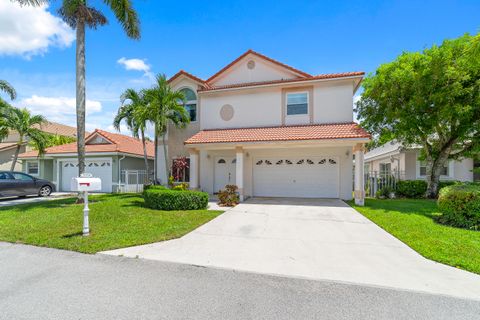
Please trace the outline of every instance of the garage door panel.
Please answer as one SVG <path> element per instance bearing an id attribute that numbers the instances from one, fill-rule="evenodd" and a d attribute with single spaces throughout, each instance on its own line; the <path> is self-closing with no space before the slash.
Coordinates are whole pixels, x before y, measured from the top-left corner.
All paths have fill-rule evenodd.
<path id="1" fill-rule="evenodd" d="M 282 157 L 274 158 L 260 158 L 254 160 L 253 179 L 254 196 L 298 197 L 317 198 L 339 198 L 339 166 L 337 157 L 310 157 L 295 158 Z"/>
<path id="2" fill-rule="evenodd" d="M 86 165 L 85 172 L 91 173 L 93 177 L 97 177 L 101 179 L 102 183 L 102 188 L 101 192 L 112 192 L 112 165 L 111 160 L 87 160 Z M 78 161 L 61 161 L 61 176 L 62 174 L 61 185 L 62 191 L 71 191 L 71 179 L 78 176 Z"/>

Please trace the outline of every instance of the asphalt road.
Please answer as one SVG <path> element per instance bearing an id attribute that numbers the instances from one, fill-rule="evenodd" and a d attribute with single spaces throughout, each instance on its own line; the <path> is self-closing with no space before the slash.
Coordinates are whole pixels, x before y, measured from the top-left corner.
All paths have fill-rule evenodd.
<path id="1" fill-rule="evenodd" d="M 136 259 L 98 255 L 87 255 L 58 250 L 0 243 L 0 319 L 277 319 L 474 319 L 478 319 L 480 312 L 480 302 L 435 295 L 365 286 L 279 277 Z"/>

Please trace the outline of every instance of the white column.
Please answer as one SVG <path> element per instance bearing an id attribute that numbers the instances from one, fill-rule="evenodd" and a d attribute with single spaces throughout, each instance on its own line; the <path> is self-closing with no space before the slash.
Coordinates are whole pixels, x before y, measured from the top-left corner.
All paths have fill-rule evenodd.
<path id="1" fill-rule="evenodd" d="M 198 150 L 194 149 L 190 149 L 189 151 L 190 155 L 190 184 L 189 182 L 190 189 L 194 190 L 199 188 L 199 154 Z"/>
<path id="2" fill-rule="evenodd" d="M 240 201 L 244 201 L 244 155 L 243 148 L 241 147 L 237 147 L 236 150 L 236 184 L 238 188 L 239 196 Z"/>
<path id="3" fill-rule="evenodd" d="M 363 144 L 358 144 L 354 147 L 355 157 L 355 165 L 354 192 L 355 204 L 360 206 L 364 206 L 365 191 L 364 193 L 364 149 Z"/>

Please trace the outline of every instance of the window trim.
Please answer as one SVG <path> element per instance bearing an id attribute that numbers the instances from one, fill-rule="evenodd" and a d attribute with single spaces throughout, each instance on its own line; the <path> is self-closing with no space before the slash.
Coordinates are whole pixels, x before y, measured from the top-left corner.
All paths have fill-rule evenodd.
<path id="1" fill-rule="evenodd" d="M 25 173 L 32 176 L 36 177 L 40 176 L 40 161 L 38 160 L 28 160 L 27 162 L 26 160 L 25 170 L 24 174 Z M 29 173 L 29 169 L 28 167 L 29 163 L 37 163 L 38 171 L 38 173 L 36 174 Z"/>
<path id="2" fill-rule="evenodd" d="M 285 117 L 292 118 L 297 117 L 301 117 L 310 116 L 310 92 L 307 90 L 300 90 L 296 91 L 291 91 L 285 92 Z M 303 114 L 297 114 L 289 115 L 288 112 L 288 105 L 289 107 L 288 100 L 288 96 L 292 94 L 306 94 L 307 108 L 307 113 Z"/>
<path id="3" fill-rule="evenodd" d="M 178 91 L 181 91 L 185 89 L 189 89 L 190 90 L 195 94 L 196 100 L 186 100 L 183 104 L 184 108 L 188 105 L 195 104 L 196 112 L 196 118 L 194 121 L 190 120 L 190 123 L 196 123 L 198 122 L 199 114 L 198 109 L 199 111 L 199 107 L 198 100 L 199 102 L 198 94 L 195 90 L 188 86 L 186 86 L 179 88 Z"/>

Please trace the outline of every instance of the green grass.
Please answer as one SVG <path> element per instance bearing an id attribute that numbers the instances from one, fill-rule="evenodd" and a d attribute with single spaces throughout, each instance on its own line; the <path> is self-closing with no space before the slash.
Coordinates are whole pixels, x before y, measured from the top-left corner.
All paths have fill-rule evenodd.
<path id="1" fill-rule="evenodd" d="M 90 236 L 86 237 L 81 236 L 83 220 L 83 204 L 74 204 L 76 199 L 72 198 L 0 208 L 0 241 L 21 243 L 77 251 L 85 253 L 95 253 L 99 251 L 144 244 L 177 238 L 182 236 L 219 215 L 222 211 L 195 210 L 189 211 L 163 211 L 148 209 L 143 206 L 143 199 L 138 195 L 126 194 L 118 195 L 110 195 L 92 196 L 90 206 Z"/>
<path id="2" fill-rule="evenodd" d="M 480 232 L 451 227 L 439 224 L 434 221 L 433 217 L 439 214 L 435 201 L 418 199 L 401 199 L 387 200 L 367 199 L 364 207 L 359 207 L 350 202 L 349 204 L 369 219 L 402 241 L 425 257 L 435 261 L 480 274 Z"/>

